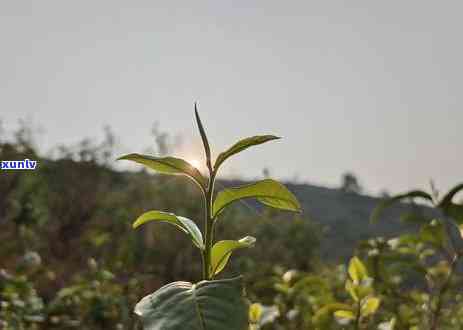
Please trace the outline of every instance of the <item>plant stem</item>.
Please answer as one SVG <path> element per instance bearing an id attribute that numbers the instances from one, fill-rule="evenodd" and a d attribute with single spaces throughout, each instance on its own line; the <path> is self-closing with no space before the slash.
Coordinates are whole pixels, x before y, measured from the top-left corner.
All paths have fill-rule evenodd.
<path id="1" fill-rule="evenodd" d="M 357 313 L 355 323 L 355 329 L 358 330 L 360 329 L 361 310 L 360 299 L 357 303 Z"/>
<path id="2" fill-rule="evenodd" d="M 205 260 L 206 260 L 205 257 L 205 251 L 201 251 L 202 265 L 202 278 L 200 279 L 205 280 L 207 276 L 207 268 L 208 270 Z"/>
<path id="3" fill-rule="evenodd" d="M 213 240 L 213 234 L 214 228 L 212 212 L 212 205 L 213 201 L 214 189 L 215 177 L 216 173 L 209 167 L 210 176 L 209 183 L 206 193 L 205 204 L 205 249 L 203 255 L 203 274 L 204 280 L 209 280 L 212 278 L 213 274 L 210 273 L 211 263 L 211 252 Z"/>
<path id="4" fill-rule="evenodd" d="M 438 328 L 438 323 L 441 310 L 443 306 L 444 296 L 444 295 L 449 288 L 453 274 L 455 271 L 459 255 L 457 254 L 456 253 L 452 260 L 450 266 L 450 270 L 444 283 L 441 287 L 438 294 L 437 299 L 437 305 L 431 316 L 431 325 L 430 329 L 433 330 L 437 330 Z"/>

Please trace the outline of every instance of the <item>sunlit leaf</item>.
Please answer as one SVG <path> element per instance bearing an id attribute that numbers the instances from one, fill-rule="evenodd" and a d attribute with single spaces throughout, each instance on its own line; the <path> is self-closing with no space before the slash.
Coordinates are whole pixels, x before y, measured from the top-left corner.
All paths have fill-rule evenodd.
<path id="1" fill-rule="evenodd" d="M 129 160 L 146 166 L 163 174 L 180 175 L 184 175 L 190 178 L 204 190 L 207 184 L 206 181 L 197 168 L 196 168 L 183 159 L 172 157 L 155 157 L 147 155 L 133 153 L 118 158 L 118 160 Z"/>
<path id="2" fill-rule="evenodd" d="M 233 279 L 206 281 L 202 281 L 196 284 L 185 282 L 176 282 L 168 284 L 151 294 L 143 298 L 135 307 L 135 314 L 141 318 L 144 330 L 236 330 L 245 330 L 248 325 L 248 306 L 242 295 L 243 288 L 241 276 Z"/>
<path id="3" fill-rule="evenodd" d="M 176 214 L 166 212 L 158 211 L 148 211 L 137 218 L 133 224 L 133 228 L 136 228 L 148 222 L 153 221 L 166 222 L 176 226 L 178 228 L 190 236 L 191 239 L 196 246 L 201 249 L 204 249 L 203 237 L 201 232 L 195 223 L 191 220 L 187 218 L 175 215 Z"/>
<path id="4" fill-rule="evenodd" d="M 362 263 L 358 257 L 355 256 L 350 260 L 348 268 L 348 272 L 351 278 L 355 284 L 358 284 L 368 277 L 368 273 L 366 268 L 363 263 Z"/>
<path id="5" fill-rule="evenodd" d="M 267 179 L 255 183 L 239 187 L 223 189 L 223 191 L 219 192 L 213 204 L 213 217 L 217 216 L 226 206 L 238 200 L 248 198 L 255 198 L 263 204 L 274 208 L 299 212 L 301 211 L 301 207 L 296 197 L 282 184 L 272 179 Z"/>
<path id="6" fill-rule="evenodd" d="M 361 315 L 365 317 L 374 314 L 378 308 L 380 304 L 380 299 L 375 297 L 367 297 L 362 301 L 361 310 Z"/>
<path id="7" fill-rule="evenodd" d="M 211 251 L 211 266 L 212 274 L 215 275 L 219 273 L 223 270 L 227 263 L 233 251 L 237 249 L 244 248 L 252 247 L 255 243 L 256 239 L 250 236 L 247 236 L 237 241 L 233 240 L 223 240 L 215 243 Z"/>
<path id="8" fill-rule="evenodd" d="M 353 300 L 358 301 L 360 300 L 357 290 L 358 285 L 353 283 L 351 280 L 347 280 L 345 286 L 346 291 L 349 293 Z"/>
<path id="9" fill-rule="evenodd" d="M 233 155 L 238 153 L 252 146 L 258 145 L 273 140 L 279 139 L 281 138 L 273 135 L 261 135 L 259 136 L 255 136 L 243 139 L 234 144 L 234 145 L 225 151 L 219 154 L 215 162 L 214 167 L 215 171 L 217 171 L 221 164 L 227 159 Z"/>
<path id="10" fill-rule="evenodd" d="M 415 190 L 389 198 L 383 201 L 374 209 L 372 214 L 370 220 L 373 223 L 378 221 L 381 215 L 384 211 L 386 209 L 395 203 L 400 201 L 404 199 L 415 198 L 419 198 L 432 202 L 432 197 L 428 194 L 425 192 L 419 190 Z"/>
<path id="11" fill-rule="evenodd" d="M 346 304 L 338 303 L 332 303 L 327 305 L 326 305 L 319 309 L 315 314 L 312 319 L 315 324 L 327 326 L 330 318 L 334 315 L 334 312 L 339 310 L 343 310 L 352 311 L 351 306 L 350 306 Z"/>
<path id="12" fill-rule="evenodd" d="M 340 319 L 344 319 L 351 320 L 355 319 L 355 315 L 352 311 L 348 310 L 338 310 L 334 312 L 335 317 L 336 317 Z"/>
<path id="13" fill-rule="evenodd" d="M 252 324 L 258 324 L 262 316 L 263 310 L 263 308 L 261 304 L 257 303 L 253 303 L 249 308 L 249 322 Z"/>

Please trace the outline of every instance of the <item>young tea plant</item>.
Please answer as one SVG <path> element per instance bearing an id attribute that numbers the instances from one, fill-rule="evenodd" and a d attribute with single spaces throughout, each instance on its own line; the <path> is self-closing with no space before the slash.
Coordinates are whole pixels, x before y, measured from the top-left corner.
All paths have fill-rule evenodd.
<path id="1" fill-rule="evenodd" d="M 156 157 L 134 153 L 120 157 L 119 160 L 129 160 L 146 166 L 160 173 L 165 174 L 186 176 L 194 182 L 200 191 L 204 204 L 204 228 L 203 233 L 193 220 L 168 212 L 155 210 L 146 212 L 135 220 L 132 228 L 136 228 L 148 222 L 165 222 L 173 225 L 189 236 L 192 242 L 200 251 L 202 258 L 202 281 L 196 284 L 185 282 L 174 282 L 143 298 L 135 307 L 135 313 L 140 316 L 145 329 L 178 330 L 182 329 L 203 330 L 241 330 L 248 329 L 248 309 L 242 293 L 242 277 L 220 280 L 214 279 L 226 266 L 234 250 L 253 246 L 256 241 L 254 237 L 248 236 L 238 240 L 228 240 L 214 241 L 214 234 L 219 215 L 230 205 L 242 199 L 254 198 L 266 206 L 289 211 L 300 212 L 302 208 L 295 196 L 282 184 L 272 179 L 265 179 L 249 185 L 225 189 L 215 194 L 215 183 L 220 167 L 232 156 L 253 146 L 259 145 L 280 138 L 273 135 L 261 135 L 242 139 L 223 152 L 219 154 L 213 163 L 210 145 L 195 104 L 195 116 L 204 148 L 208 176 L 204 177 L 198 169 L 183 159 L 172 157 Z"/>
<path id="2" fill-rule="evenodd" d="M 365 329 L 366 323 L 371 316 L 375 314 L 380 304 L 380 299 L 374 295 L 374 290 L 372 284 L 373 279 L 369 275 L 367 269 L 360 259 L 356 257 L 352 257 L 349 263 L 348 270 L 349 277 L 346 282 L 345 287 L 352 300 L 351 304 L 339 303 L 334 303 L 324 306 L 319 312 L 319 314 L 326 314 L 333 312 L 336 319 L 342 324 L 351 324 L 355 330 Z M 318 315 L 319 319 L 322 316 Z"/>
<path id="3" fill-rule="evenodd" d="M 458 263 L 463 255 L 463 204 L 454 201 L 457 194 L 463 190 L 463 184 L 458 184 L 447 192 L 440 200 L 439 195 L 432 184 L 431 193 L 420 190 L 413 190 L 387 199 L 377 206 L 372 214 L 371 221 L 376 222 L 384 211 L 393 204 L 405 199 L 418 199 L 431 205 L 439 213 L 437 219 L 420 215 L 411 215 L 411 219 L 421 223 L 417 245 L 423 246 L 427 245 L 432 248 L 423 251 L 432 256 L 435 262 L 427 261 L 422 267 L 427 271 L 425 276 L 428 287 L 429 296 L 428 303 L 425 309 L 428 313 L 427 319 L 422 321 L 424 329 L 436 330 L 442 328 L 448 316 L 453 314 L 452 309 L 454 305 L 455 295 L 449 292 L 453 284 L 458 268 Z M 435 267 L 431 264 L 439 261 Z"/>

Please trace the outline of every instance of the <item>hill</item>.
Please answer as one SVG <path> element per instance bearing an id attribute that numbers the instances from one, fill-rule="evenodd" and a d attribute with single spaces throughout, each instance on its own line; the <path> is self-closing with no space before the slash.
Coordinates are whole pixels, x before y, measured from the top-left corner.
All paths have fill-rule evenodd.
<path id="1" fill-rule="evenodd" d="M 373 210 L 382 200 L 381 198 L 345 192 L 339 189 L 329 188 L 307 184 L 286 183 L 287 187 L 297 196 L 302 205 L 304 218 L 307 218 L 320 225 L 322 234 L 320 254 L 324 260 L 335 261 L 345 261 L 350 257 L 359 241 L 381 236 L 389 239 L 401 233 L 415 231 L 419 227 L 412 221 L 406 221 L 404 214 L 421 214 L 431 216 L 435 212 L 430 208 L 414 204 L 399 203 L 393 206 L 386 211 L 379 222 L 374 224 L 370 223 L 370 216 Z M 234 186 L 247 184 L 250 182 L 240 181 L 222 181 L 224 186 Z M 253 208 L 261 209 L 257 203 L 252 203 Z M 243 212 L 247 212 L 242 206 Z"/>

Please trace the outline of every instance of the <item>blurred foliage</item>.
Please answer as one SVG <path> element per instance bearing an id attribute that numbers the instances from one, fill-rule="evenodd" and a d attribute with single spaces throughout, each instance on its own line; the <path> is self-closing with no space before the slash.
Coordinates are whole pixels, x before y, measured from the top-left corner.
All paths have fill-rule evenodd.
<path id="1" fill-rule="evenodd" d="M 146 172 L 118 172 L 111 168 L 115 151 L 115 138 L 108 128 L 102 143 L 85 140 L 73 147 L 60 146 L 47 158 L 38 153 L 27 127 L 22 126 L 11 140 L 0 135 L 0 160 L 18 160 L 26 158 L 38 160 L 38 169 L 34 171 L 1 171 L 0 179 L 0 329 L 140 329 L 132 311 L 135 304 L 141 297 L 167 283 L 180 279 L 193 282 L 199 280 L 200 264 L 191 261 L 200 257 L 186 237 L 167 225 L 145 226 L 136 231 L 129 230 L 135 217 L 148 209 L 168 210 L 199 220 L 203 205 L 196 203 L 198 191 L 191 185 L 185 185 L 182 178 L 151 175 Z M 359 241 L 350 263 L 333 264 L 319 257 L 319 248 L 324 232 L 308 215 L 281 214 L 246 201 L 221 214 L 216 234 L 219 239 L 239 238 L 246 234 L 260 238 L 254 248 L 236 252 L 236 257 L 220 277 L 230 277 L 239 273 L 245 273 L 247 295 L 253 304 L 250 315 L 252 329 L 273 330 L 338 329 L 463 329 L 463 304 L 461 266 L 459 262 L 461 247 L 459 226 L 462 206 L 446 195 L 435 206 L 444 212 L 436 221 L 421 214 L 419 208 L 402 216 L 417 225 L 413 231 L 390 237 L 378 237 Z M 168 138 L 156 125 L 155 152 L 166 152 Z M 337 235 L 351 235 L 352 228 L 347 225 Z M 223 181 L 218 183 L 218 188 L 237 184 Z M 352 271 L 352 262 L 357 263 L 357 275 Z M 332 250 L 343 248 L 332 242 Z M 357 188 L 345 189 L 350 192 L 360 192 Z"/>

